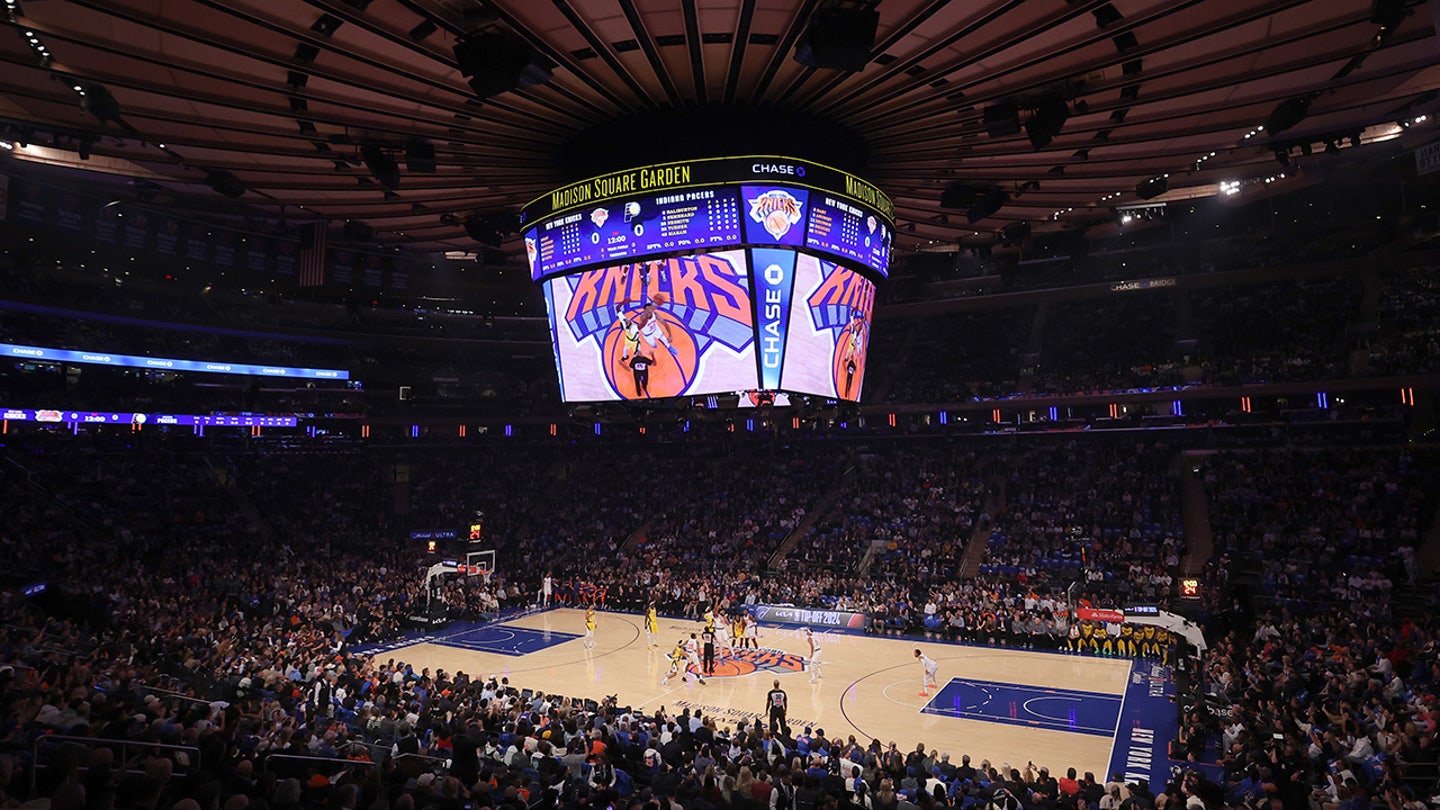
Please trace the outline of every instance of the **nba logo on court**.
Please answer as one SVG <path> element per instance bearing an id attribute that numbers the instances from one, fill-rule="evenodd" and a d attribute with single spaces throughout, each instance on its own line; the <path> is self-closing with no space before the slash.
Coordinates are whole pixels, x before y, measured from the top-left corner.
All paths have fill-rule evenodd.
<path id="1" fill-rule="evenodd" d="M 779 674 L 790 673 L 798 673 L 804 671 L 804 656 L 773 649 L 731 649 L 723 658 L 716 661 L 714 672 L 705 677 L 738 677 L 759 672 Z"/>

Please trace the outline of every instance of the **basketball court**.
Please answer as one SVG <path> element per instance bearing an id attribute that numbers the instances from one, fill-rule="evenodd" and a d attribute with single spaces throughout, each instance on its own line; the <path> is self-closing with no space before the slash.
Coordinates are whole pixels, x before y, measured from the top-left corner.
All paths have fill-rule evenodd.
<path id="1" fill-rule="evenodd" d="M 977 767 L 982 760 L 1023 768 L 1028 761 L 1062 774 L 1067 766 L 1094 773 L 1101 781 L 1111 772 L 1124 771 L 1128 778 L 1163 778 L 1170 766 L 1163 749 L 1175 729 L 1169 670 L 1151 662 L 868 636 L 846 631 L 816 633 L 822 639 L 821 678 L 812 685 L 801 627 L 762 625 L 758 650 L 743 651 L 721 664 L 705 684 L 676 678 L 661 686 L 675 643 L 702 629 L 702 622 L 662 617 L 655 648 L 648 647 L 641 615 L 597 611 L 596 647 L 583 647 L 584 611 L 560 608 L 489 624 L 459 626 L 385 645 L 372 652 L 422 668 L 508 677 L 512 686 L 563 696 L 600 699 L 611 694 L 637 710 L 700 711 L 723 727 L 761 719 L 765 695 L 775 679 L 788 694 L 792 730 L 797 734 L 807 726 L 823 730 L 827 736 L 896 744 L 905 752 L 919 743 L 950 754 L 955 764 L 968 753 Z M 912 652 L 918 647 L 939 663 L 938 686 L 921 695 L 923 670 Z"/>

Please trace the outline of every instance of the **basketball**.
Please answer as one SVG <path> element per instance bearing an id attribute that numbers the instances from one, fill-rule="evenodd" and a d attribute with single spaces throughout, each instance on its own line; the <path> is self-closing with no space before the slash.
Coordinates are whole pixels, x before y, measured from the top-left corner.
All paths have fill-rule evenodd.
<path id="1" fill-rule="evenodd" d="M 667 304 L 670 302 L 670 298 L 668 294 L 662 291 L 654 293 L 651 297 L 654 303 L 658 306 L 662 306 Z"/>

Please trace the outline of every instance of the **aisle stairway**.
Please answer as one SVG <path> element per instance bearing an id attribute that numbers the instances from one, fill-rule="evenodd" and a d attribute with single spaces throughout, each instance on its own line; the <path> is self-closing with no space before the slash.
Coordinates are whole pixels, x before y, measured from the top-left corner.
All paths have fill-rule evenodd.
<path id="1" fill-rule="evenodd" d="M 807 510 L 805 515 L 781 542 L 777 549 L 768 560 L 767 567 L 772 570 L 778 567 L 788 555 L 812 530 L 821 517 L 834 508 L 850 480 L 854 477 L 856 469 L 854 464 L 847 466 L 831 487 L 821 494 Z"/>
<path id="2" fill-rule="evenodd" d="M 1179 485 L 1184 537 L 1185 555 L 1181 562 L 1181 576 L 1199 576 L 1214 553 L 1214 541 L 1209 515 L 1208 497 L 1204 487 L 1202 462 L 1211 454 L 1205 451 L 1185 451 L 1178 455 L 1175 463 L 1180 467 Z"/>
<path id="3" fill-rule="evenodd" d="M 216 482 L 225 493 L 230 501 L 266 541 L 274 541 L 276 534 L 273 526 L 243 489 L 238 479 L 237 468 L 233 460 L 227 456 L 223 466 L 218 465 L 207 455 L 204 460 Z"/>
<path id="4" fill-rule="evenodd" d="M 1002 475 L 994 475 L 987 479 L 987 497 L 980 514 L 989 516 L 989 520 L 977 520 L 975 528 L 964 549 L 959 566 L 959 578 L 963 580 L 972 579 L 978 575 L 988 553 L 990 539 L 993 531 L 994 517 L 1005 504 L 1006 477 Z"/>

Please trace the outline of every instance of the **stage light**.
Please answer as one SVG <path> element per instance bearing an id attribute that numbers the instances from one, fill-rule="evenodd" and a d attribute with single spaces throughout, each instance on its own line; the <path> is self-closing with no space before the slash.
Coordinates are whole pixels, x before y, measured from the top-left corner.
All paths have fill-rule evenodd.
<path id="1" fill-rule="evenodd" d="M 1271 133 L 1279 133 L 1296 126 L 1307 117 L 1313 96 L 1296 96 L 1281 102 L 1272 112 L 1265 125 Z"/>
<path id="2" fill-rule="evenodd" d="M 870 60 L 879 23 L 879 12 L 871 8 L 838 6 L 816 8 L 806 28 L 796 42 L 793 60 L 808 67 L 855 72 L 863 70 Z"/>
<path id="3" fill-rule="evenodd" d="M 1140 199 L 1145 200 L 1151 199 L 1165 193 L 1168 189 L 1168 175 L 1161 176 L 1152 178 L 1137 185 L 1135 190 L 1136 194 Z"/>
<path id="4" fill-rule="evenodd" d="M 1017 134 L 1020 130 L 1020 125 L 1017 104 L 1012 100 L 1008 100 L 986 107 L 983 112 L 983 121 L 988 135 L 993 138 L 997 138 Z"/>
<path id="5" fill-rule="evenodd" d="M 388 188 L 396 189 L 400 183 L 400 170 L 398 165 L 379 145 L 368 143 L 361 147 L 361 156 L 365 165 L 375 179 Z"/>
<path id="6" fill-rule="evenodd" d="M 230 198 L 237 198 L 243 196 L 247 190 L 246 186 L 232 173 L 226 170 L 215 170 L 207 173 L 206 184 L 217 193 Z"/>
<path id="7" fill-rule="evenodd" d="M 469 34 L 457 40 L 453 48 L 457 66 L 463 76 L 467 78 L 473 91 L 478 98 L 483 99 L 505 92 L 548 82 L 552 76 L 547 61 L 523 39 L 510 32 L 496 30 Z"/>
<path id="8" fill-rule="evenodd" d="M 1041 102 L 1025 126 L 1028 137 L 1034 149 L 1038 150 L 1047 146 L 1062 129 L 1070 114 L 1067 102 L 1061 96 L 1053 96 Z"/>
<path id="9" fill-rule="evenodd" d="M 436 173 L 435 147 L 433 143 L 418 139 L 413 139 L 407 144 L 406 151 L 407 168 L 410 172 L 423 173 Z"/>
<path id="10" fill-rule="evenodd" d="M 495 248 L 499 248 L 503 242 L 505 234 L 510 231 L 504 223 L 504 216 L 473 214 L 464 219 L 464 225 L 467 235 L 477 242 Z"/>

